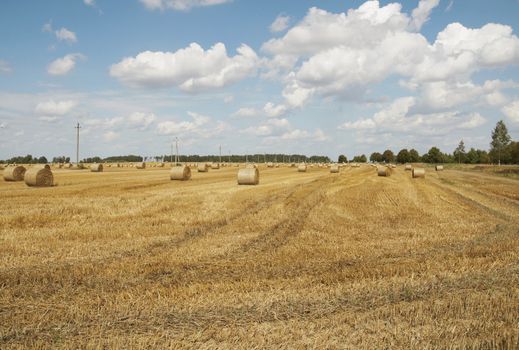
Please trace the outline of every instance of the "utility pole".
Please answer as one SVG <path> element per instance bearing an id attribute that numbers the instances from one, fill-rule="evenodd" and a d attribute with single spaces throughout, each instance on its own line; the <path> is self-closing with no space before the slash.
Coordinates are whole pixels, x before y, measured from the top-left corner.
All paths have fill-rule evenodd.
<path id="1" fill-rule="evenodd" d="M 79 163 L 79 141 L 80 129 L 81 127 L 78 121 L 76 128 L 77 130 L 77 139 L 76 156 L 76 165 L 80 164 Z"/>
<path id="2" fill-rule="evenodd" d="M 178 165 L 179 160 L 178 147 L 178 137 L 176 137 L 176 142 L 175 140 L 176 147 L 176 151 L 175 166 Z"/>
<path id="3" fill-rule="evenodd" d="M 173 141 L 171 144 L 170 158 L 170 162 L 173 163 Z"/>
<path id="4" fill-rule="evenodd" d="M 220 143 L 219 150 L 219 163 L 221 164 L 222 163 L 221 154 L 221 145 Z"/>
<path id="5" fill-rule="evenodd" d="M 228 151 L 229 157 L 228 158 L 228 162 L 231 163 L 231 153 L 229 149 Z"/>

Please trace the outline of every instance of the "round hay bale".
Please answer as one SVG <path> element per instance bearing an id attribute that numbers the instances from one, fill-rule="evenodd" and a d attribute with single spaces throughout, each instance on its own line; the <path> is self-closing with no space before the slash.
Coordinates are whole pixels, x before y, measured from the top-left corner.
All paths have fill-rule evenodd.
<path id="1" fill-rule="evenodd" d="M 245 168 L 250 169 L 257 169 L 258 167 L 257 165 L 252 163 L 249 163 L 245 165 Z"/>
<path id="2" fill-rule="evenodd" d="M 49 187 L 53 186 L 53 174 L 50 168 L 42 167 L 33 167 L 26 171 L 24 177 L 26 185 L 33 187 Z"/>
<path id="3" fill-rule="evenodd" d="M 279 168 L 279 164 L 277 162 L 275 165 L 275 168 Z"/>
<path id="4" fill-rule="evenodd" d="M 159 163 L 158 167 L 163 167 L 166 165 L 163 163 Z"/>
<path id="5" fill-rule="evenodd" d="M 413 168 L 412 173 L 412 178 L 425 178 L 425 168 Z"/>
<path id="6" fill-rule="evenodd" d="M 406 164 L 405 167 L 405 171 L 411 171 L 413 168 L 411 164 Z"/>
<path id="7" fill-rule="evenodd" d="M 211 169 L 217 170 L 220 169 L 220 164 L 216 163 L 212 163 L 211 165 Z"/>
<path id="8" fill-rule="evenodd" d="M 103 164 L 97 163 L 98 164 L 94 164 L 90 165 L 90 171 L 93 172 L 103 172 Z"/>
<path id="9" fill-rule="evenodd" d="M 290 166 L 291 167 L 296 167 L 296 164 L 295 163 L 291 163 Z"/>
<path id="10" fill-rule="evenodd" d="M 4 170 L 4 165 L 2 164 L 0 164 L 0 170 Z"/>
<path id="11" fill-rule="evenodd" d="M 170 179 L 172 180 L 176 180 L 185 181 L 191 179 L 191 170 L 188 166 L 184 165 L 179 165 L 181 166 L 176 166 L 171 168 L 170 175 Z"/>
<path id="12" fill-rule="evenodd" d="M 23 181 L 26 170 L 26 168 L 22 166 L 9 166 L 5 168 L 3 172 L 3 176 L 5 181 Z"/>
<path id="13" fill-rule="evenodd" d="M 138 169 L 145 169 L 146 167 L 146 163 L 144 162 L 138 162 L 140 163 L 136 163 L 135 166 Z"/>
<path id="14" fill-rule="evenodd" d="M 339 165 L 337 164 L 332 164 L 332 166 L 330 168 L 330 173 L 339 173 L 340 169 Z"/>
<path id="15" fill-rule="evenodd" d="M 443 171 L 444 169 L 443 165 L 436 165 L 435 168 L 436 171 Z"/>
<path id="16" fill-rule="evenodd" d="M 199 165 L 198 163 L 197 170 L 199 172 L 208 172 L 209 167 L 208 167 L 207 163 L 200 163 Z"/>
<path id="17" fill-rule="evenodd" d="M 298 167 L 298 172 L 306 172 L 307 170 L 307 165 L 303 163 L 302 165 L 301 163 Z"/>
<path id="18" fill-rule="evenodd" d="M 259 183 L 259 170 L 256 168 L 243 168 L 238 171 L 237 180 L 238 185 L 258 185 Z"/>
<path id="19" fill-rule="evenodd" d="M 377 168 L 377 172 L 378 176 L 382 176 L 387 177 L 391 175 L 391 169 L 388 167 L 382 167 L 382 166 Z"/>
<path id="20" fill-rule="evenodd" d="M 267 165 L 268 168 L 270 168 L 274 167 L 274 164 L 272 162 L 268 162 Z"/>

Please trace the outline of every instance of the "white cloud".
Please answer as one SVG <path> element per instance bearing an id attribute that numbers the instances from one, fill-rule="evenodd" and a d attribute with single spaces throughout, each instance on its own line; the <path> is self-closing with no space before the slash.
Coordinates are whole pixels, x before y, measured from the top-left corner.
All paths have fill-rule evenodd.
<path id="1" fill-rule="evenodd" d="M 67 114 L 71 112 L 78 104 L 78 102 L 73 100 L 56 101 L 52 100 L 47 101 L 38 103 L 35 108 L 35 113 L 40 115 L 49 117 L 62 116 Z"/>
<path id="2" fill-rule="evenodd" d="M 469 115 L 468 115 L 466 120 L 465 120 L 458 125 L 458 128 L 465 129 L 473 129 L 482 125 L 486 123 L 486 119 L 478 113 L 473 113 Z"/>
<path id="3" fill-rule="evenodd" d="M 284 105 L 275 105 L 271 102 L 267 102 L 269 103 L 266 103 L 263 109 L 263 110 L 267 116 L 272 118 L 274 117 L 278 117 L 286 113 L 288 108 Z"/>
<path id="4" fill-rule="evenodd" d="M 287 29 L 290 21 L 290 17 L 288 16 L 278 15 L 278 16 L 270 26 L 270 31 L 273 32 L 281 32 Z"/>
<path id="5" fill-rule="evenodd" d="M 93 6 L 93 8 L 96 4 L 95 5 L 95 0 L 84 0 L 84 4 L 88 6 Z"/>
<path id="6" fill-rule="evenodd" d="M 183 135 L 191 133 L 203 135 L 205 130 L 203 127 L 207 125 L 211 121 L 211 117 L 205 116 L 189 111 L 188 114 L 192 119 L 191 121 L 166 121 L 158 123 L 157 128 L 157 133 L 163 135 Z"/>
<path id="7" fill-rule="evenodd" d="M 519 100 L 516 100 L 502 108 L 501 110 L 511 121 L 515 123 L 519 123 Z"/>
<path id="8" fill-rule="evenodd" d="M 267 120 L 261 124 L 257 126 L 253 126 L 249 127 L 242 131 L 243 133 L 256 136 L 280 136 L 291 128 L 291 126 L 288 120 L 283 118 L 281 119 L 273 118 Z"/>
<path id="9" fill-rule="evenodd" d="M 103 138 L 106 142 L 110 142 L 115 140 L 116 139 L 120 136 L 120 134 L 113 131 L 109 131 L 103 134 Z"/>
<path id="10" fill-rule="evenodd" d="M 362 119 L 352 122 L 346 122 L 339 126 L 338 128 L 344 130 L 352 129 L 355 130 L 372 129 L 376 127 L 376 126 L 375 122 L 371 119 Z"/>
<path id="11" fill-rule="evenodd" d="M 234 96 L 232 95 L 228 95 L 224 97 L 224 103 L 230 103 L 234 101 Z"/>
<path id="12" fill-rule="evenodd" d="M 429 16 L 432 10 L 439 5 L 440 0 L 420 0 L 417 8 L 412 11 L 412 15 L 411 28 L 415 30 L 419 31 L 423 25 L 429 20 Z"/>
<path id="13" fill-rule="evenodd" d="M 212 6 L 227 3 L 233 0 L 140 0 L 148 10 L 161 10 L 170 9 L 180 11 L 185 11 L 189 10 L 194 7 Z"/>
<path id="14" fill-rule="evenodd" d="M 131 127 L 137 127 L 143 130 L 149 127 L 156 119 L 155 115 L 153 113 L 149 113 L 135 112 L 128 116 L 127 119 L 128 125 Z"/>
<path id="15" fill-rule="evenodd" d="M 53 31 L 52 26 L 52 21 L 50 21 L 46 23 L 42 26 L 42 31 L 45 32 L 49 32 L 49 33 Z"/>
<path id="16" fill-rule="evenodd" d="M 232 114 L 233 117 L 252 117 L 257 116 L 259 112 L 256 109 L 248 107 L 243 107 L 241 108 Z"/>
<path id="17" fill-rule="evenodd" d="M 12 69 L 10 65 L 7 61 L 1 60 L 0 61 L 0 74 L 5 73 L 3 74 L 12 72 Z"/>
<path id="18" fill-rule="evenodd" d="M 256 74 L 258 59 L 257 55 L 250 47 L 243 45 L 237 49 L 237 55 L 229 58 L 224 44 L 218 43 L 206 51 L 199 44 L 193 43 L 186 48 L 173 52 L 155 52 L 147 51 L 140 53 L 135 57 L 126 58 L 111 67 L 110 72 L 111 76 L 130 86 L 155 87 L 177 86 L 181 90 L 188 92 L 199 92 L 204 90 L 221 88 Z"/>
<path id="19" fill-rule="evenodd" d="M 47 69 L 48 74 L 53 75 L 65 75 L 74 69 L 77 60 L 84 58 L 83 54 L 75 53 L 73 54 L 69 54 L 50 63 Z"/>
<path id="20" fill-rule="evenodd" d="M 56 38 L 60 41 L 65 41 L 69 43 L 75 43 L 77 42 L 77 38 L 75 33 L 65 28 L 61 28 L 61 29 L 55 31 Z"/>

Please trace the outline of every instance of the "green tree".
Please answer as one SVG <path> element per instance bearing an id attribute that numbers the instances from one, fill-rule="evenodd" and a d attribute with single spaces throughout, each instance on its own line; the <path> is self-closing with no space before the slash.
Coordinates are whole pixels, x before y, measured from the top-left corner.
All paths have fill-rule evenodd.
<path id="1" fill-rule="evenodd" d="M 395 157 L 394 158 L 394 153 L 390 150 L 385 150 L 382 155 L 383 159 L 384 162 L 389 163 L 393 162 Z"/>
<path id="2" fill-rule="evenodd" d="M 432 147 L 428 152 L 426 157 L 424 158 L 424 162 L 431 163 L 443 163 L 443 155 L 439 149 L 440 148 L 434 147 Z"/>
<path id="3" fill-rule="evenodd" d="M 40 164 L 47 164 L 48 162 L 47 158 L 44 156 L 40 156 L 42 157 L 39 157 L 37 162 Z"/>
<path id="4" fill-rule="evenodd" d="M 411 149 L 409 152 L 409 162 L 415 163 L 420 161 L 420 156 L 418 152 L 414 149 Z"/>
<path id="5" fill-rule="evenodd" d="M 367 158 L 365 154 L 362 154 L 359 158 L 359 162 L 365 163 L 367 162 Z"/>
<path id="6" fill-rule="evenodd" d="M 397 162 L 402 164 L 406 163 L 410 161 L 410 157 L 409 152 L 407 149 L 403 149 L 399 151 L 396 158 Z"/>
<path id="7" fill-rule="evenodd" d="M 463 158 L 464 158 L 465 154 L 465 147 L 463 139 L 462 139 L 457 147 L 454 151 L 453 153 L 456 158 L 458 159 L 458 163 L 462 164 L 461 163 Z"/>
<path id="8" fill-rule="evenodd" d="M 510 162 L 514 164 L 519 164 L 519 142 L 515 142 L 515 140 L 513 143 L 512 141 L 508 147 L 509 149 L 510 158 Z"/>
<path id="9" fill-rule="evenodd" d="M 348 161 L 346 156 L 341 154 L 342 155 L 339 155 L 338 159 L 338 163 L 347 163 Z"/>
<path id="10" fill-rule="evenodd" d="M 381 162 L 383 159 L 382 154 L 379 153 L 379 152 L 375 152 L 370 155 L 370 161 L 373 162 Z"/>
<path id="11" fill-rule="evenodd" d="M 496 125 L 496 126 L 492 132 L 491 136 L 492 140 L 490 144 L 491 146 L 491 152 L 497 155 L 498 164 L 501 165 L 501 158 L 503 150 L 510 144 L 511 138 L 509 134 L 506 126 L 501 119 Z"/>
<path id="12" fill-rule="evenodd" d="M 468 153 L 467 152 L 464 162 L 470 164 L 475 164 L 479 163 L 479 155 L 476 149 L 472 148 L 471 148 Z"/>

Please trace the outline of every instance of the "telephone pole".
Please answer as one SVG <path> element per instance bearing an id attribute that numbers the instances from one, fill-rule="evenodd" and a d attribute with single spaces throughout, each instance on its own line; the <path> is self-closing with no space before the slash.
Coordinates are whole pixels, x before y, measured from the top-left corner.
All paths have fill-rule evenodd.
<path id="1" fill-rule="evenodd" d="M 221 144 L 219 147 L 219 163 L 221 164 L 222 163 L 221 154 Z"/>
<path id="2" fill-rule="evenodd" d="M 79 163 L 79 141 L 80 129 L 81 127 L 78 121 L 76 128 L 75 126 L 75 128 L 77 131 L 77 139 L 76 156 L 76 165 L 80 164 Z"/>
<path id="3" fill-rule="evenodd" d="M 176 153 L 175 166 L 177 165 L 179 161 L 178 148 L 178 137 L 176 137 L 176 142 L 175 140 L 176 146 Z"/>

